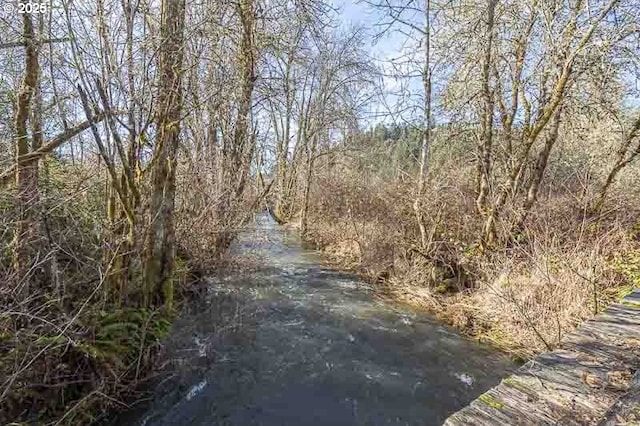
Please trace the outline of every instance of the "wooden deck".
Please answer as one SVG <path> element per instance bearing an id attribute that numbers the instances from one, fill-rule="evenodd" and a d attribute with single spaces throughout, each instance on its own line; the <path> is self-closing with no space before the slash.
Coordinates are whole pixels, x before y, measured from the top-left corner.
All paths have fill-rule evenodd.
<path id="1" fill-rule="evenodd" d="M 559 349 L 542 355 L 527 363 L 513 375 L 505 379 L 497 386 L 483 394 L 468 406 L 454 414 L 445 421 L 445 426 L 471 425 L 640 425 L 640 322 L 640 290 L 636 290 L 617 304 L 612 305 L 603 313 L 584 323 L 574 332 L 567 335 Z"/>

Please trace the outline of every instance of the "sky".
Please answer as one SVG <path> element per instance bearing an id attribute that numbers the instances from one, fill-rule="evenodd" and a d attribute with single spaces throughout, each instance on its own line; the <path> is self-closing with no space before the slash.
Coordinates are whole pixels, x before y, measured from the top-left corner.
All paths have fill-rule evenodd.
<path id="1" fill-rule="evenodd" d="M 372 105 L 371 118 L 365 121 L 370 125 L 380 122 L 410 121 L 420 119 L 422 113 L 417 111 L 422 103 L 422 84 L 420 78 L 396 78 L 390 75 L 397 73 L 391 65 L 391 61 L 398 58 L 410 49 L 407 45 L 407 36 L 397 31 L 389 31 L 381 37 L 374 41 L 374 35 L 380 31 L 379 23 L 386 20 L 383 12 L 377 10 L 372 6 L 356 0 L 331 0 L 332 5 L 339 10 L 338 17 L 343 28 L 358 27 L 364 27 L 367 31 L 368 42 L 366 47 L 373 63 L 383 70 L 382 84 L 385 92 L 380 102 Z M 400 103 L 400 97 L 394 94 L 403 89 L 410 94 L 410 98 Z M 395 110 L 404 109 L 411 105 L 411 112 L 389 114 L 389 110 Z M 401 68 L 403 72 L 415 72 L 415 70 L 405 66 Z M 415 51 L 415 47 L 411 50 Z"/>
<path id="2" fill-rule="evenodd" d="M 353 0 L 331 0 L 332 5 L 340 10 L 338 16 L 343 27 L 356 26 L 362 26 L 375 32 L 377 23 L 384 18 L 382 12 L 378 11 L 373 7 L 361 1 Z M 376 43 L 370 42 L 367 47 L 370 54 L 378 66 L 384 67 L 385 71 L 391 72 L 388 61 L 399 56 L 400 52 L 406 51 L 405 45 L 407 37 L 399 31 L 391 31 Z M 390 77 L 384 77 L 383 82 L 386 91 L 391 92 L 399 89 L 402 84 L 407 84 L 406 89 L 413 97 L 412 102 L 417 105 L 421 103 L 422 89 L 420 79 L 413 79 L 409 83 Z M 640 108 L 640 85 L 637 75 L 623 75 L 623 81 L 630 91 L 623 98 L 623 104 L 629 108 Z M 435 71 L 434 76 L 434 91 L 438 92 L 438 75 L 443 73 Z M 394 105 L 394 96 L 388 94 L 385 101 Z M 413 112 L 406 119 L 415 119 L 419 115 Z M 394 121 L 386 116 L 382 121 Z M 420 22 L 421 17 L 417 17 L 416 23 Z M 393 27 L 397 29 L 402 27 Z"/>
<path id="3" fill-rule="evenodd" d="M 340 10 L 339 16 L 344 27 L 355 26 L 361 26 L 375 30 L 375 25 L 383 18 L 382 14 L 371 6 L 354 0 L 333 0 L 331 3 Z M 404 37 L 400 34 L 396 32 L 392 32 L 389 36 L 385 36 L 375 44 L 372 42 L 369 47 L 372 54 L 378 57 L 386 57 L 400 50 L 404 41 Z"/>

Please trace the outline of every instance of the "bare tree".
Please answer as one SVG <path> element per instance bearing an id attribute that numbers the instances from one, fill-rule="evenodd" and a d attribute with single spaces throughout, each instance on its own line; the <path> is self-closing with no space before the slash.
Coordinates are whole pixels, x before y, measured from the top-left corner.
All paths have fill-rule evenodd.
<path id="1" fill-rule="evenodd" d="M 432 80 L 433 68 L 431 47 L 432 29 L 432 0 L 424 0 L 424 5 L 422 2 L 414 1 L 398 4 L 386 1 L 366 1 L 372 6 L 385 14 L 385 19 L 378 24 L 383 28 L 378 37 L 391 30 L 396 26 L 404 27 L 410 33 L 409 37 L 417 37 L 421 48 L 421 57 L 420 74 L 424 97 L 422 107 L 422 134 L 418 164 L 418 170 L 413 208 L 420 234 L 420 241 L 422 249 L 426 248 L 428 241 L 428 236 L 422 206 L 422 200 L 429 167 L 429 151 L 431 146 L 432 132 Z M 419 14 L 423 17 L 423 27 L 411 17 L 404 16 L 408 14 L 412 15 Z"/>
<path id="2" fill-rule="evenodd" d="M 640 142 L 634 149 L 632 146 L 633 141 L 639 137 L 640 133 L 640 114 L 636 118 L 627 134 L 624 137 L 621 145 L 617 152 L 615 162 L 608 174 L 606 179 L 599 192 L 593 207 L 593 210 L 597 212 L 601 209 L 609 189 L 622 169 L 623 169 L 635 160 L 640 154 Z"/>
<path id="3" fill-rule="evenodd" d="M 486 25 L 484 47 L 484 54 L 482 60 L 481 93 L 483 105 L 481 117 L 481 129 L 478 153 L 476 182 L 478 182 L 477 189 L 476 209 L 482 214 L 485 210 L 487 197 L 490 191 L 489 184 L 491 169 L 493 142 L 493 129 L 494 107 L 495 102 L 493 92 L 490 86 L 491 75 L 491 71 L 493 64 L 493 45 L 496 7 L 498 3 L 497 0 L 489 0 L 486 12 Z"/>

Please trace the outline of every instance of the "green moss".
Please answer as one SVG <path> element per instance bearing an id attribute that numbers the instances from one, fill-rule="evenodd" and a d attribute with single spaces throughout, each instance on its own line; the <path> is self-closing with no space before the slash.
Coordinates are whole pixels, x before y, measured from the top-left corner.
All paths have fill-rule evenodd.
<path id="1" fill-rule="evenodd" d="M 528 389 L 525 385 L 518 381 L 512 376 L 510 376 L 503 380 L 503 383 L 507 385 L 524 393 L 528 393 Z"/>
<path id="2" fill-rule="evenodd" d="M 487 393 L 483 393 L 485 394 L 480 395 L 478 399 L 490 407 L 498 410 L 503 408 L 504 404 L 500 402 L 491 396 Z"/>
<path id="3" fill-rule="evenodd" d="M 616 296 L 618 300 L 622 299 L 633 292 L 634 288 L 634 286 L 630 284 L 621 287 L 617 289 Z"/>
<path id="4" fill-rule="evenodd" d="M 529 360 L 524 351 L 518 351 L 518 347 L 509 334 L 505 332 L 497 326 L 491 325 L 484 330 L 477 334 L 478 340 L 495 347 L 508 353 L 513 361 L 521 364 Z"/>
<path id="5" fill-rule="evenodd" d="M 624 306 L 632 309 L 639 310 L 640 310 L 640 303 L 628 300 L 622 300 L 621 303 Z"/>
<path id="6" fill-rule="evenodd" d="M 439 285 L 435 287 L 435 291 L 440 294 L 443 294 L 448 292 L 449 290 L 449 286 L 445 283 L 440 283 Z"/>
<path id="7" fill-rule="evenodd" d="M 166 280 L 164 284 L 162 289 L 164 297 L 164 303 L 165 303 L 164 307 L 168 313 L 173 312 L 174 304 L 173 305 L 174 295 L 174 280 L 170 278 L 170 279 Z"/>
<path id="8" fill-rule="evenodd" d="M 612 261 L 612 265 L 615 270 L 625 276 L 631 286 L 640 286 L 640 249 L 636 249 L 623 252 L 616 255 Z"/>

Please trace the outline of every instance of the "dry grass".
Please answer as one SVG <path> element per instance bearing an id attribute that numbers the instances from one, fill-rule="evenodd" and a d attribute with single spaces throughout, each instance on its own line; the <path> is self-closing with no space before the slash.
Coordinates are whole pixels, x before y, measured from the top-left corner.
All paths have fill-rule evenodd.
<path id="1" fill-rule="evenodd" d="M 587 209 L 591 187 L 597 187 L 598 182 L 584 182 L 577 173 L 570 179 L 545 187 L 539 205 L 532 213 L 519 242 L 497 249 L 482 252 L 477 246 L 477 236 L 482 223 L 473 210 L 473 197 L 469 177 L 474 173 L 457 168 L 455 173 L 434 177 L 424 199 L 425 215 L 432 242 L 429 253 L 416 255 L 417 235 L 415 220 L 411 210 L 411 182 L 378 181 L 347 173 L 319 182 L 322 192 L 318 193 L 308 238 L 345 266 L 357 269 L 388 296 L 425 309 L 469 335 L 490 343 L 522 359 L 528 359 L 538 353 L 555 347 L 565 335 L 586 319 L 601 311 L 638 281 L 638 245 L 633 227 L 640 212 L 640 204 L 637 191 L 614 192 L 602 217 L 589 217 Z"/>

